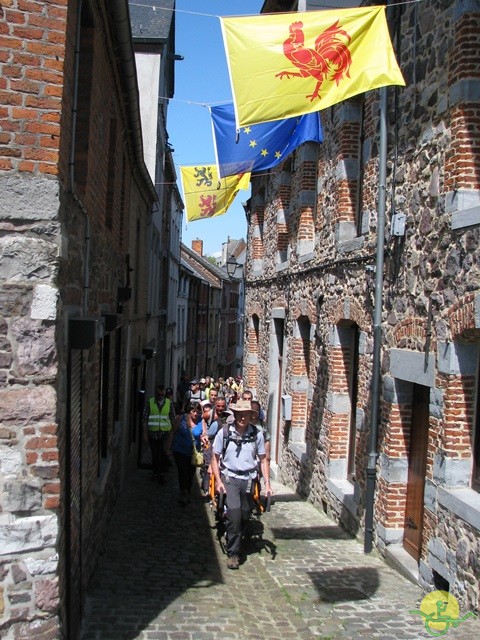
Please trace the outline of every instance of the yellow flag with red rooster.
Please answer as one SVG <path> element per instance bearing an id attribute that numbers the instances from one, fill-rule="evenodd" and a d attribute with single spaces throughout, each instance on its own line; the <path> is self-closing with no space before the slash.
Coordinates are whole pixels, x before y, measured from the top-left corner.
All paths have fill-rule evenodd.
<path id="1" fill-rule="evenodd" d="M 225 213 L 233 202 L 240 189 L 248 189 L 250 181 L 250 173 L 245 173 L 219 178 L 216 165 L 196 165 L 194 166 L 180 166 L 187 222 L 215 217 Z"/>
<path id="2" fill-rule="evenodd" d="M 234 100 L 237 128 L 296 116 L 321 110 L 361 93 L 387 85 L 406 85 L 396 60 L 389 33 L 384 6 L 274 14 L 228 18 L 220 17 Z"/>

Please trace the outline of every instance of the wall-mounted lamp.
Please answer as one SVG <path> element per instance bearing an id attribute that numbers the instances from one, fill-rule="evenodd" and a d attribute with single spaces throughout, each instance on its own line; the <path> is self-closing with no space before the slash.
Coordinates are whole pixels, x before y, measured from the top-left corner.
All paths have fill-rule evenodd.
<path id="1" fill-rule="evenodd" d="M 235 258 L 231 258 L 226 261 L 227 274 L 231 277 L 234 277 L 237 269 L 238 264 Z"/>

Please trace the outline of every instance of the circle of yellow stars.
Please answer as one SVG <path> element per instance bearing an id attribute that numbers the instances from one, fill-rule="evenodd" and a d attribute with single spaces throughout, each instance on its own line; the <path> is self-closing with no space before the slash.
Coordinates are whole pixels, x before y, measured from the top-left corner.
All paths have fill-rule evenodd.
<path id="1" fill-rule="evenodd" d="M 251 132 L 251 127 L 248 126 L 244 128 L 244 133 L 248 136 Z M 251 140 L 249 144 L 250 147 L 254 149 L 257 145 L 257 144 L 256 140 Z M 263 157 L 266 157 L 269 153 L 267 149 L 262 149 L 260 153 Z M 276 151 L 274 155 L 275 155 L 276 160 L 277 159 L 281 158 L 282 154 L 280 151 Z"/>

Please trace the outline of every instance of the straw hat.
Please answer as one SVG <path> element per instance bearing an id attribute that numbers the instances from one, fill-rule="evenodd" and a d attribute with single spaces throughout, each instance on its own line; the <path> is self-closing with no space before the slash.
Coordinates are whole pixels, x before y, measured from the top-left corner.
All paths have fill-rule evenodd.
<path id="1" fill-rule="evenodd" d="M 249 400 L 238 400 L 236 404 L 232 404 L 228 406 L 234 413 L 239 412 L 249 412 L 257 414 L 259 413 L 256 410 L 252 408 L 251 403 Z"/>

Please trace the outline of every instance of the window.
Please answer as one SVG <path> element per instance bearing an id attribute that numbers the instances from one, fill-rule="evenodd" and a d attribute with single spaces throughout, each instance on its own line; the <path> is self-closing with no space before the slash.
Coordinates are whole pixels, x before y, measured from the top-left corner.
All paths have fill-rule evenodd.
<path id="1" fill-rule="evenodd" d="M 474 417 L 473 442 L 473 457 L 472 480 L 472 488 L 479 492 L 480 492 L 480 357 L 479 360 L 479 364 L 477 370 L 476 395 L 476 405 Z"/>
<path id="2" fill-rule="evenodd" d="M 363 217 L 362 213 L 364 177 L 364 171 L 363 167 L 364 163 L 363 150 L 365 139 L 365 102 L 363 99 L 360 109 L 360 118 L 358 140 L 358 172 L 356 184 L 355 212 L 357 236 L 362 235 L 363 225 Z"/>
<path id="3" fill-rule="evenodd" d="M 254 334 L 255 339 L 255 343 L 258 349 L 260 330 L 260 320 L 258 315 L 254 314 L 253 313 L 252 319 L 252 323 Z"/>
<path id="4" fill-rule="evenodd" d="M 349 320 L 343 320 L 336 327 L 329 362 L 329 371 L 330 375 L 329 386 L 330 403 L 332 412 L 330 424 L 329 447 L 330 470 L 332 474 L 330 477 L 354 482 L 356 473 L 355 464 L 357 438 L 358 396 L 359 386 L 358 382 L 360 333 L 359 327 Z"/>
<path id="5" fill-rule="evenodd" d="M 356 445 L 357 427 L 356 423 L 357 413 L 358 385 L 358 366 L 359 344 L 359 329 L 357 325 L 353 325 L 351 333 L 351 344 L 350 365 L 348 373 L 349 378 L 348 383 L 350 406 L 349 440 L 348 445 L 347 472 L 348 479 L 355 480 L 355 461 Z"/>

